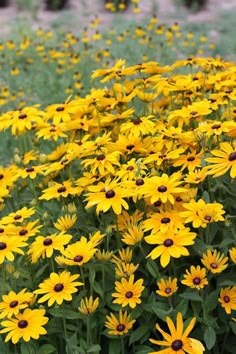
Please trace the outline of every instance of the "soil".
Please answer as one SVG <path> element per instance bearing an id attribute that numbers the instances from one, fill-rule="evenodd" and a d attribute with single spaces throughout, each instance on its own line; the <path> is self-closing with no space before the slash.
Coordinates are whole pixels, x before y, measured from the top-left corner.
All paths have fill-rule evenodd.
<path id="1" fill-rule="evenodd" d="M 23 21 L 27 20 L 33 28 L 49 28 L 52 26 L 59 26 L 61 24 L 68 27 L 66 28 L 74 33 L 88 26 L 91 20 L 98 16 L 101 20 L 101 27 L 110 28 L 114 20 L 114 16 L 122 16 L 122 19 L 133 20 L 138 23 L 145 17 L 149 17 L 156 15 L 162 23 L 185 21 L 194 22 L 212 22 L 216 21 L 219 14 L 223 11 L 236 11 L 236 0 L 208 0 L 207 4 L 203 10 L 194 13 L 184 7 L 178 7 L 178 12 L 174 3 L 180 3 L 180 0 L 140 0 L 139 4 L 141 10 L 139 14 L 133 14 L 131 6 L 125 11 L 118 15 L 108 12 L 104 7 L 104 0 L 70 0 L 68 9 L 60 11 L 46 11 L 46 7 L 42 5 L 45 1 L 33 0 L 25 0 L 33 4 L 31 11 L 24 9 L 19 9 L 19 3 L 25 3 L 24 0 L 10 0 L 10 5 L 4 8 L 0 8 L 0 19 L 1 31 L 0 36 L 2 37 L 9 33 L 11 27 L 18 21 L 15 20 Z"/>

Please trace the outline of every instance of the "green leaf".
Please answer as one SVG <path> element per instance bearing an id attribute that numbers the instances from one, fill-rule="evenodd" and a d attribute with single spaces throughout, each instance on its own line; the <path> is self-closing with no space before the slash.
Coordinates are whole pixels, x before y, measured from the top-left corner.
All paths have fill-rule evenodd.
<path id="1" fill-rule="evenodd" d="M 97 345 L 92 345 L 87 351 L 87 353 L 92 353 L 96 352 L 97 353 L 101 351 L 101 349 L 100 345 L 96 344 Z"/>
<path id="2" fill-rule="evenodd" d="M 155 261 L 149 258 L 147 262 L 146 266 L 150 274 L 156 279 L 160 278 L 159 277 L 159 270 L 157 265 Z"/>
<path id="3" fill-rule="evenodd" d="M 205 329 L 204 334 L 204 340 L 206 344 L 206 346 L 208 350 L 212 349 L 215 344 L 216 340 L 216 334 L 214 328 L 210 326 L 209 326 Z"/>
<path id="4" fill-rule="evenodd" d="M 197 301 L 202 302 L 203 300 L 201 296 L 196 292 L 185 292 L 179 295 L 179 296 L 185 299 L 187 299 L 193 301 Z"/>
<path id="5" fill-rule="evenodd" d="M 150 350 L 154 349 L 148 346 L 142 345 L 144 346 L 140 346 L 136 348 L 135 354 L 146 354 L 150 352 L 152 351 Z"/>
<path id="6" fill-rule="evenodd" d="M 55 317 L 60 317 L 68 319 L 76 319 L 81 318 L 81 314 L 78 312 L 73 311 L 71 310 L 55 308 L 56 309 L 50 309 L 48 312 Z"/>
<path id="7" fill-rule="evenodd" d="M 141 338 L 148 332 L 151 330 L 146 326 L 144 325 L 140 325 L 137 329 L 133 331 L 130 337 L 129 344 L 130 345 L 135 342 L 136 342 Z"/>
<path id="8" fill-rule="evenodd" d="M 21 354 L 37 354 L 37 350 L 35 346 L 32 342 L 28 342 L 28 343 L 23 342 L 20 347 L 21 349 Z"/>
<path id="9" fill-rule="evenodd" d="M 175 308 L 176 313 L 181 312 L 183 316 L 185 315 L 188 309 L 189 303 L 187 299 L 183 299 Z"/>
<path id="10" fill-rule="evenodd" d="M 153 310 L 157 317 L 164 321 L 165 321 L 167 316 L 171 314 L 173 311 L 173 309 L 172 308 L 168 310 L 164 310 L 160 308 L 159 307 L 157 303 L 156 303 L 154 307 L 153 305 Z"/>
<path id="11" fill-rule="evenodd" d="M 206 309 L 208 312 L 213 310 L 218 304 L 218 301 L 217 300 L 219 295 L 219 291 L 217 290 L 216 290 L 211 293 L 210 294 L 205 300 L 204 305 Z"/>
<path id="12" fill-rule="evenodd" d="M 54 353 L 56 350 L 56 348 L 50 344 L 43 344 L 45 345 L 41 346 L 37 353 L 38 354 L 47 354 Z"/>
<path id="13" fill-rule="evenodd" d="M 121 345 L 120 340 L 116 339 L 112 340 L 110 340 L 109 343 L 109 348 L 108 353 L 116 354 L 120 354 L 121 352 Z"/>
<path id="14" fill-rule="evenodd" d="M 100 284 L 100 282 L 99 284 L 96 280 L 93 284 L 93 289 L 99 296 L 103 298 L 104 296 L 103 290 Z"/>

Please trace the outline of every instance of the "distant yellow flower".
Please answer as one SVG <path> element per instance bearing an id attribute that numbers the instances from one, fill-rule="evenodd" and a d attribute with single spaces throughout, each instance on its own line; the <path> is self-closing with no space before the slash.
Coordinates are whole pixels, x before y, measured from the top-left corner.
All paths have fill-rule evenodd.
<path id="1" fill-rule="evenodd" d="M 159 353 L 166 354 L 177 354 L 175 353 L 184 354 L 186 353 L 191 354 L 201 354 L 205 351 L 204 347 L 201 342 L 195 339 L 188 337 L 189 334 L 192 330 L 196 321 L 196 317 L 192 318 L 185 330 L 184 331 L 184 326 L 182 314 L 179 311 L 177 315 L 176 328 L 170 317 L 165 318 L 171 334 L 169 334 L 163 331 L 157 323 L 156 328 L 163 336 L 165 340 L 163 341 L 153 339 L 149 339 L 151 343 L 155 344 L 162 347 L 163 345 L 166 349 L 153 352 L 149 352 L 149 354 L 155 354 Z"/>
<path id="2" fill-rule="evenodd" d="M 234 247 L 229 250 L 230 257 L 232 261 L 232 262 L 236 264 L 236 247 Z"/>
<path id="3" fill-rule="evenodd" d="M 227 314 L 231 314 L 232 309 L 233 310 L 236 310 L 236 286 L 234 286 L 230 287 L 222 288 L 220 291 L 220 296 L 218 299 L 218 300 L 221 304 L 221 305 L 225 310 Z"/>
<path id="4" fill-rule="evenodd" d="M 116 335 L 120 336 L 126 334 L 132 327 L 136 320 L 131 320 L 131 316 L 130 314 L 129 316 L 127 311 L 123 312 L 120 309 L 119 313 L 119 317 L 117 320 L 117 317 L 112 313 L 111 312 L 109 317 L 109 315 L 106 316 L 106 320 L 105 325 L 109 330 L 108 333 L 111 335 Z"/>
<path id="5" fill-rule="evenodd" d="M 207 166 L 208 174 L 213 175 L 213 177 L 217 177 L 221 176 L 225 174 L 229 171 L 231 179 L 236 177 L 236 143 L 231 144 L 226 142 L 224 142 L 220 144 L 220 149 L 218 150 L 212 150 L 211 153 L 214 157 L 205 158 L 206 162 L 209 162 L 213 164 Z"/>
<path id="6" fill-rule="evenodd" d="M 203 288 L 204 286 L 208 284 L 208 281 L 206 277 L 206 268 L 202 268 L 199 266 L 196 267 L 192 266 L 191 265 L 190 270 L 191 271 L 187 270 L 186 271 L 187 274 L 184 274 L 184 280 L 181 281 L 181 283 L 191 288 L 195 288 L 199 290 Z"/>
<path id="7" fill-rule="evenodd" d="M 226 269 L 228 265 L 227 263 L 228 259 L 228 257 L 225 257 L 224 254 L 221 254 L 215 250 L 212 252 L 208 249 L 204 255 L 203 253 L 203 257 L 201 260 L 202 264 L 209 270 L 212 272 L 210 273 L 220 273 Z"/>
<path id="8" fill-rule="evenodd" d="M 99 304 L 99 299 L 98 297 L 94 299 L 93 298 L 91 295 L 89 298 L 86 297 L 80 301 L 80 307 L 79 305 L 78 309 L 81 314 L 88 315 L 96 311 L 97 308 Z"/>
<path id="9" fill-rule="evenodd" d="M 43 194 L 39 197 L 39 200 L 46 199 L 44 200 L 49 200 L 54 198 L 59 200 L 61 196 L 62 197 L 66 198 L 69 195 L 74 195 L 78 193 L 78 189 L 71 184 L 73 183 L 69 180 L 62 183 L 53 182 L 53 186 L 52 186 L 43 190 Z"/>
<path id="10" fill-rule="evenodd" d="M 71 214 L 66 214 L 63 216 L 59 217 L 55 223 L 54 222 L 54 227 L 58 230 L 64 232 L 65 232 L 72 228 L 74 225 L 77 219 L 77 218 L 76 214 L 70 215 Z"/>
<path id="11" fill-rule="evenodd" d="M 60 306 L 64 300 L 68 301 L 72 301 L 72 294 L 78 291 L 77 287 L 84 284 L 75 280 L 79 278 L 80 274 L 71 275 L 71 273 L 67 271 L 63 271 L 62 273 L 58 274 L 54 272 L 50 274 L 50 277 L 43 282 L 39 284 L 39 288 L 33 292 L 36 294 L 45 294 L 38 300 L 38 304 L 43 302 L 48 301 L 48 306 L 52 306 L 55 302 Z"/>
<path id="12" fill-rule="evenodd" d="M 136 305 L 141 303 L 141 301 L 140 297 L 144 288 L 143 283 L 143 279 L 140 279 L 135 282 L 134 281 L 134 276 L 133 274 L 127 279 L 122 277 L 120 282 L 116 281 L 115 284 L 115 288 L 116 292 L 111 295 L 116 298 L 112 302 L 115 303 L 119 304 L 123 307 L 127 306 L 127 305 L 131 307 L 132 309 L 136 307 Z"/>
<path id="13" fill-rule="evenodd" d="M 131 277 L 129 276 L 133 274 L 134 274 L 137 269 L 138 269 L 139 265 L 140 264 L 135 265 L 132 263 L 127 263 L 121 262 L 116 264 L 115 272 L 116 276 L 122 278 L 122 277 L 127 278 Z"/>
<path id="14" fill-rule="evenodd" d="M 8 333 L 6 337 L 5 342 L 11 340 L 13 344 L 16 344 L 22 337 L 25 342 L 29 342 L 31 338 L 38 339 L 40 335 L 44 335 L 48 332 L 42 327 L 48 322 L 49 318 L 45 316 L 46 310 L 42 309 L 35 309 L 33 310 L 29 309 L 25 309 L 23 313 L 16 314 L 16 318 L 12 318 L 8 320 L 1 322 L 1 326 L 6 328 L 0 329 L 0 333 Z"/>
<path id="15" fill-rule="evenodd" d="M 139 243 L 140 243 L 143 238 L 144 234 L 143 228 L 140 224 L 139 226 L 134 226 L 129 228 L 125 231 L 122 231 L 121 234 L 122 239 L 121 237 L 122 242 L 126 244 L 126 245 L 130 245 L 133 246 Z"/>
<path id="16" fill-rule="evenodd" d="M 167 280 L 163 279 L 163 278 L 158 282 L 157 283 L 159 290 L 156 290 L 156 293 L 161 296 L 165 297 L 169 297 L 173 295 L 178 289 L 177 284 L 177 278 L 172 279 L 170 276 Z"/>

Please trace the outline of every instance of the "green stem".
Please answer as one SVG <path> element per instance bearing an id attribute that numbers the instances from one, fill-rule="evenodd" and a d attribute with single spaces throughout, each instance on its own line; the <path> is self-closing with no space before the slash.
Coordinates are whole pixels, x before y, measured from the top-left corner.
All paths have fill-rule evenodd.
<path id="1" fill-rule="evenodd" d="M 90 317 L 91 316 L 87 315 L 86 323 L 87 327 L 87 349 L 88 349 L 91 343 L 91 339 L 90 334 L 91 333 L 90 328 Z"/>
<path id="2" fill-rule="evenodd" d="M 125 338 L 121 337 L 121 353 L 124 354 L 125 354 L 125 348 L 124 339 Z"/>

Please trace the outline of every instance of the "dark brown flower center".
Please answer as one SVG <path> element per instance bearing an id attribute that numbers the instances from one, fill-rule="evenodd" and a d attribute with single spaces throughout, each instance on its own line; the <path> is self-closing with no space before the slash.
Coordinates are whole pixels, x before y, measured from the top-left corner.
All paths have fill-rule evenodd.
<path id="1" fill-rule="evenodd" d="M 26 172 L 33 172 L 35 169 L 32 167 L 28 167 L 30 168 L 26 168 Z"/>
<path id="2" fill-rule="evenodd" d="M 236 152 L 232 152 L 229 156 L 228 159 L 229 161 L 233 161 L 236 160 Z"/>
<path id="3" fill-rule="evenodd" d="M 28 230 L 24 229 L 22 229 L 19 233 L 20 236 L 23 236 L 27 234 L 28 232 Z"/>
<path id="4" fill-rule="evenodd" d="M 7 244 L 4 242 L 0 242 L 0 250 L 3 250 L 7 248 Z"/>
<path id="5" fill-rule="evenodd" d="M 108 190 L 105 194 L 106 198 L 108 198 L 109 199 L 114 197 L 115 196 L 115 192 L 112 190 Z"/>
<path id="6" fill-rule="evenodd" d="M 58 193 L 62 193 L 66 191 L 66 188 L 63 186 L 62 186 L 58 188 L 57 191 Z"/>
<path id="7" fill-rule="evenodd" d="M 20 119 L 24 119 L 28 116 L 27 115 L 23 113 L 19 115 L 18 118 Z"/>
<path id="8" fill-rule="evenodd" d="M 193 111 L 189 113 L 194 116 L 198 114 L 197 113 L 196 111 Z"/>
<path id="9" fill-rule="evenodd" d="M 133 144 L 130 144 L 126 146 L 126 149 L 131 150 L 135 147 L 134 146 Z"/>
<path id="10" fill-rule="evenodd" d="M 44 246 L 48 246 L 52 244 L 53 243 L 52 239 L 48 238 L 46 238 L 43 243 Z"/>
<path id="11" fill-rule="evenodd" d="M 59 283 L 54 286 L 54 290 L 55 292 L 59 292 L 63 290 L 64 289 L 64 285 L 61 283 Z"/>
<path id="12" fill-rule="evenodd" d="M 134 125 L 138 125 L 143 122 L 142 121 L 140 118 L 134 118 L 136 119 L 132 119 L 134 120 L 132 121 Z"/>
<path id="13" fill-rule="evenodd" d="M 188 160 L 186 161 L 191 162 L 195 160 L 195 157 L 191 156 L 186 159 Z"/>
<path id="14" fill-rule="evenodd" d="M 178 202 L 181 202 L 182 200 L 183 199 L 179 196 L 178 196 L 174 199 Z"/>
<path id="15" fill-rule="evenodd" d="M 165 217 L 161 219 L 161 223 L 164 224 L 166 224 L 170 222 L 171 221 L 170 218 L 166 217 Z"/>
<path id="16" fill-rule="evenodd" d="M 56 108 L 57 113 L 58 112 L 60 112 L 64 111 L 64 107 L 62 106 L 60 106 Z"/>
<path id="17" fill-rule="evenodd" d="M 162 204 L 162 202 L 158 200 L 159 201 L 154 202 L 154 206 L 156 207 L 160 207 Z"/>
<path id="18" fill-rule="evenodd" d="M 123 332 L 125 329 L 125 325 L 123 324 L 118 324 L 116 328 L 118 332 Z"/>
<path id="19" fill-rule="evenodd" d="M 4 178 L 4 175 L 2 174 L 0 174 L 0 180 Z"/>
<path id="20" fill-rule="evenodd" d="M 219 129 L 221 126 L 221 124 L 215 124 L 210 127 L 213 129 Z"/>
<path id="21" fill-rule="evenodd" d="M 213 269 L 217 269 L 218 268 L 218 264 L 213 262 L 213 263 L 210 264 L 211 268 Z"/>
<path id="22" fill-rule="evenodd" d="M 129 166 L 128 165 L 127 170 L 130 171 L 134 170 L 134 167 L 133 166 Z"/>
<path id="23" fill-rule="evenodd" d="M 144 180 L 142 179 L 137 179 L 135 183 L 137 186 L 141 186 L 144 185 Z"/>
<path id="24" fill-rule="evenodd" d="M 129 291 L 125 294 L 126 298 L 132 298 L 133 296 L 133 292 Z"/>
<path id="25" fill-rule="evenodd" d="M 76 256 L 75 256 L 73 260 L 75 261 L 73 262 L 81 262 L 83 260 L 83 256 L 79 255 L 78 255 Z"/>
<path id="26" fill-rule="evenodd" d="M 179 351 L 183 346 L 183 342 L 180 340 L 174 340 L 171 345 L 171 348 L 175 351 Z"/>
<path id="27" fill-rule="evenodd" d="M 167 191 L 167 187 L 165 186 L 159 186 L 157 190 L 159 191 L 157 192 L 163 193 Z"/>
<path id="28" fill-rule="evenodd" d="M 230 297 L 226 295 L 226 296 L 223 297 L 223 299 L 225 303 L 229 303 L 230 301 Z"/>
<path id="29" fill-rule="evenodd" d="M 0 228 L 0 233 L 3 233 L 4 232 L 4 228 Z"/>
<path id="30" fill-rule="evenodd" d="M 170 294 L 172 291 L 172 289 L 168 287 L 165 289 L 165 293 L 168 294 Z"/>
<path id="31" fill-rule="evenodd" d="M 165 247 L 171 247 L 174 243 L 172 239 L 166 239 L 163 244 L 164 244 Z"/>
<path id="32" fill-rule="evenodd" d="M 105 159 L 105 155 L 103 154 L 99 154 L 101 155 L 98 155 L 96 159 L 99 161 L 101 161 Z"/>
<path id="33" fill-rule="evenodd" d="M 12 308 L 13 308 L 17 306 L 18 305 L 18 301 L 13 301 L 8 305 Z"/>
<path id="34" fill-rule="evenodd" d="M 195 285 L 199 285 L 201 283 L 201 279 L 199 277 L 195 277 L 194 279 L 193 277 L 193 284 Z"/>
<path id="35" fill-rule="evenodd" d="M 22 329 L 26 328 L 28 326 L 28 322 L 25 320 L 20 320 L 18 323 L 18 327 Z"/>
<path id="36" fill-rule="evenodd" d="M 22 216 L 18 214 L 17 213 L 14 217 L 14 220 L 18 220 L 22 218 Z"/>
<path id="37" fill-rule="evenodd" d="M 211 216 L 207 215 L 203 218 L 208 222 L 212 221 L 211 220 Z"/>

